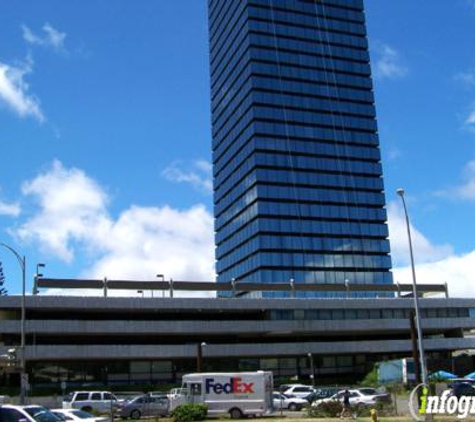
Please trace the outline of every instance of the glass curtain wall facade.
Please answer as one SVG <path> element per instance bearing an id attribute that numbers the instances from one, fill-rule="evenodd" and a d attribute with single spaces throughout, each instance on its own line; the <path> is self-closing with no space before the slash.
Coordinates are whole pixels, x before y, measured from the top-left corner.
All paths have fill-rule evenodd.
<path id="1" fill-rule="evenodd" d="M 362 0 L 209 0 L 209 15 L 216 247 L 218 281 L 244 280 L 255 282 L 334 283 L 392 283 L 391 266 L 381 162 L 363 4 Z"/>

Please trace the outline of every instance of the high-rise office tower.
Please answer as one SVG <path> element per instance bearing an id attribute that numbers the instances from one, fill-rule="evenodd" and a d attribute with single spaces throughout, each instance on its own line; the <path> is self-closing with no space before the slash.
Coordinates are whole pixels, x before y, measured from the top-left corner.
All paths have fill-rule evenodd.
<path id="1" fill-rule="evenodd" d="M 380 153 L 363 4 L 362 0 L 209 0 L 210 63 L 211 68 L 214 185 L 217 272 L 219 281 L 242 280 L 260 282 L 332 283 L 391 283 L 392 279 Z"/>

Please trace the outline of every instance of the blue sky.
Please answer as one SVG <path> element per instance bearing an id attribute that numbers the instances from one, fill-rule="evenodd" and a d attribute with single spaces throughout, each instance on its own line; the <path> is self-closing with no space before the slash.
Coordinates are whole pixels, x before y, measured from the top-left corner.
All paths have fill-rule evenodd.
<path id="1" fill-rule="evenodd" d="M 210 109 L 206 2 L 202 0 L 173 1 L 113 2 L 83 1 L 79 8 L 66 1 L 30 1 L 3 3 L 0 20 L 0 239 L 27 256 L 29 280 L 38 261 L 46 263 L 45 275 L 56 277 L 96 277 L 153 279 L 158 272 L 175 279 L 210 279 L 213 274 L 213 244 L 210 184 Z M 467 0 L 442 1 L 366 0 L 366 7 L 386 189 L 396 280 L 409 281 L 405 233 L 395 189 L 405 187 L 413 225 L 420 282 L 448 282 L 454 295 L 475 295 L 473 271 L 475 264 L 475 108 L 475 1 Z M 19 292 L 19 270 L 9 253 L 2 249 L 0 253 L 10 293 Z"/>

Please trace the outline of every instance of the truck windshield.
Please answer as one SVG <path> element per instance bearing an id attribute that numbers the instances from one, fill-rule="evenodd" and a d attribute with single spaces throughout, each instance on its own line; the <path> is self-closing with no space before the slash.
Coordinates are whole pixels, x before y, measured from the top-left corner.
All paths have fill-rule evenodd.
<path id="1" fill-rule="evenodd" d="M 201 395 L 201 383 L 190 383 L 188 386 L 188 388 L 192 395 L 197 395 L 197 396 Z"/>

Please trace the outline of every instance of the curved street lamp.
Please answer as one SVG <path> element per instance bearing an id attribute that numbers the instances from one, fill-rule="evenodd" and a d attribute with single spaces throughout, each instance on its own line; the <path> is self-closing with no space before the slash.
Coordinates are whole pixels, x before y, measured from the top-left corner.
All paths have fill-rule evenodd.
<path id="1" fill-rule="evenodd" d="M 15 249 L 8 245 L 0 241 L 0 245 L 12 252 L 16 258 L 19 264 L 21 269 L 22 279 L 22 288 L 21 311 L 21 338 L 20 343 L 21 355 L 20 353 L 21 364 L 20 373 L 21 377 L 20 394 L 20 404 L 25 404 L 25 400 L 26 394 L 25 395 L 26 386 L 25 373 L 26 369 L 25 354 L 25 305 L 26 283 L 25 272 L 26 274 L 26 260 L 25 256 L 21 256 Z"/>
<path id="2" fill-rule="evenodd" d="M 407 231 L 408 236 L 410 257 L 412 274 L 413 284 L 414 307 L 415 309 L 416 326 L 418 339 L 418 346 L 419 350 L 421 371 L 422 383 L 426 385 L 427 379 L 427 374 L 425 356 L 423 342 L 421 325 L 419 307 L 417 288 L 415 266 L 413 252 L 411 235 L 409 218 L 405 200 L 404 195 L 404 189 L 401 188 L 397 189 L 397 193 L 401 198 L 404 208 Z"/>

